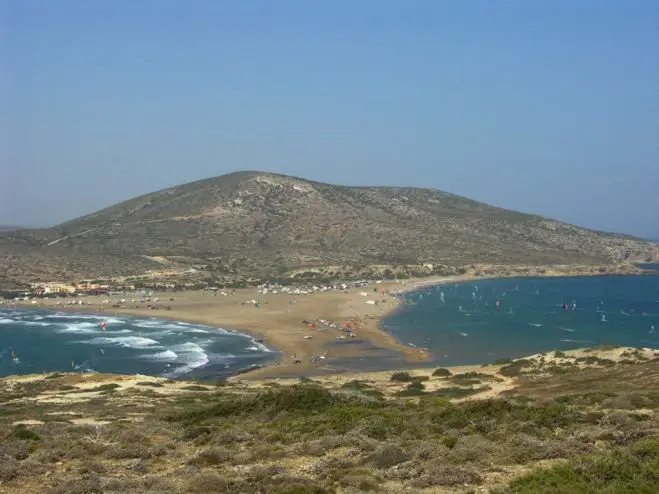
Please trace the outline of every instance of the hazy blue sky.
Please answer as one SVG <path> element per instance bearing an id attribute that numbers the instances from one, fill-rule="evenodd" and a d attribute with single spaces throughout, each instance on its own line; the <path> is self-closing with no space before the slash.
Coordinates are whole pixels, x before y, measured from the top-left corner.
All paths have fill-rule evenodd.
<path id="1" fill-rule="evenodd" d="M 0 224 L 50 225 L 134 196 L 185 182 L 247 168 L 280 172 L 333 183 L 422 186 L 442 189 L 496 205 L 546 215 L 585 226 L 659 237 L 659 4 L 656 0 L 474 1 L 335 0 L 135 1 L 0 0 Z"/>

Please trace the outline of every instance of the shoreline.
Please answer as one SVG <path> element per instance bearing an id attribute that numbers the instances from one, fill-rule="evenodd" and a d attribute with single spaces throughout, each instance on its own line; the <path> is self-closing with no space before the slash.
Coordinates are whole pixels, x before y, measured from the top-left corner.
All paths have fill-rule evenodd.
<path id="1" fill-rule="evenodd" d="M 395 356 L 387 369 L 393 370 L 432 365 L 433 357 L 431 352 L 404 344 L 384 328 L 384 321 L 403 304 L 401 296 L 426 287 L 485 279 L 612 276 L 653 274 L 631 265 L 609 266 L 610 271 L 600 272 L 600 266 L 509 267 L 504 271 L 483 272 L 489 268 L 475 265 L 471 272 L 456 276 L 437 276 L 404 280 L 374 282 L 362 288 L 321 292 L 300 296 L 289 294 L 270 294 L 258 297 L 262 301 L 259 307 L 246 302 L 255 296 L 256 288 L 238 289 L 236 295 L 216 296 L 203 292 L 173 292 L 154 293 L 154 297 L 171 300 L 172 310 L 149 310 L 144 304 L 126 303 L 134 307 L 104 308 L 102 302 L 107 297 L 95 296 L 84 297 L 90 304 L 76 306 L 56 305 L 56 300 L 43 298 L 40 304 L 14 303 L 11 308 L 39 310 L 52 309 L 85 314 L 142 317 L 191 323 L 234 331 L 265 345 L 279 356 L 266 365 L 234 375 L 229 379 L 252 380 L 333 374 L 357 374 L 368 372 L 341 368 L 341 359 L 365 359 L 380 358 L 383 351 Z M 339 340 L 340 331 L 334 327 L 321 328 L 320 319 L 338 323 L 349 321 L 354 324 L 355 339 Z M 327 359 L 311 360 L 326 353 Z M 303 322 L 314 322 L 315 327 Z"/>

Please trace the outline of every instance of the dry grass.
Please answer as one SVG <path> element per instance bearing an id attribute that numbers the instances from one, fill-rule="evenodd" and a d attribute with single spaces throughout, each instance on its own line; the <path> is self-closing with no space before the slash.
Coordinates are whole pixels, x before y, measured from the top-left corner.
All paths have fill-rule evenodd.
<path id="1" fill-rule="evenodd" d="M 125 380 L 109 394 L 76 392 L 85 387 L 109 389 L 99 378 L 89 384 L 66 375 L 0 385 L 0 486 L 7 494 L 51 492 L 67 493 L 114 492 L 178 493 L 213 492 L 318 493 L 422 491 L 468 492 L 486 487 L 521 492 L 550 492 L 549 483 L 563 486 L 561 492 L 595 492 L 584 487 L 608 465 L 616 465 L 616 492 L 646 492 L 656 481 L 656 439 L 659 426 L 658 362 L 638 360 L 636 364 L 573 370 L 562 376 L 539 373 L 519 378 L 519 387 L 502 397 L 454 402 L 425 391 L 419 396 L 400 397 L 374 383 L 352 380 L 330 388 L 314 383 L 284 382 L 273 388 L 235 383 L 218 388 L 161 381 L 159 387 L 137 385 L 127 389 Z M 399 389 L 410 385 L 452 390 L 452 377 L 435 376 L 423 381 L 411 377 L 392 385 Z M 493 381 L 492 376 L 468 374 L 456 378 Z M 570 474 L 561 465 L 564 459 L 581 466 Z M 82 418 L 91 425 L 72 423 Z M 57 395 L 62 401 L 43 401 Z"/>

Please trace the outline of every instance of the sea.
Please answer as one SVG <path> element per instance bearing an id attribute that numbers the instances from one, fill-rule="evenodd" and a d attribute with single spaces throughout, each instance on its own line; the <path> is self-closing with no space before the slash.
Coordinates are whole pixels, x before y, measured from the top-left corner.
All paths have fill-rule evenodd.
<path id="1" fill-rule="evenodd" d="M 650 265 L 656 274 L 640 276 L 614 276 L 546 278 L 490 279 L 426 287 L 402 296 L 404 303 L 384 321 L 384 328 L 406 345 L 430 349 L 434 360 L 428 364 L 446 366 L 490 363 L 501 359 L 516 358 L 542 352 L 606 345 L 659 348 L 659 265 Z M 226 329 L 153 318 L 121 317 L 38 310 L 17 310 L 0 307 L 0 376 L 49 372 L 93 372 L 154 375 L 173 378 L 198 379 L 223 379 L 255 367 L 267 365 L 278 359 L 280 354 L 249 335 Z M 369 347 L 368 342 L 347 340 L 336 345 L 361 345 L 366 355 L 362 357 L 335 359 L 332 365 L 353 371 L 383 370 L 408 365 L 399 352 Z"/>
<path id="2" fill-rule="evenodd" d="M 434 356 L 434 363 L 448 366 L 490 363 L 498 359 L 515 358 L 553 350 L 563 350 L 602 345 L 619 345 L 659 349 L 659 272 L 655 275 L 548 278 L 493 279 L 427 287 L 403 296 L 405 303 L 384 321 L 384 327 L 402 342 L 411 346 L 427 347 Z"/>
<path id="3" fill-rule="evenodd" d="M 254 367 L 266 365 L 279 357 L 279 353 L 250 336 L 231 330 L 151 318 L 115 317 L 64 312 L 16 310 L 0 308 L 0 376 L 49 372 L 93 372 L 154 375 L 173 378 L 200 379 L 222 379 Z M 101 326 L 105 322 L 105 332 Z"/>

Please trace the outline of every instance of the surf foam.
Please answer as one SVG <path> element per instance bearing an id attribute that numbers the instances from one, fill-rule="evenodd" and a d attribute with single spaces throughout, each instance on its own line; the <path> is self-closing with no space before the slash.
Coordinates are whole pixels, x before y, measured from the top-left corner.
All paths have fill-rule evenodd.
<path id="1" fill-rule="evenodd" d="M 135 336 L 121 336 L 117 337 L 101 337 L 93 338 L 90 340 L 81 342 L 79 343 L 110 346 L 121 346 L 126 348 L 141 349 L 160 345 L 159 341 L 150 338 Z"/>
<path id="2" fill-rule="evenodd" d="M 177 352 L 179 359 L 185 364 L 167 374 L 170 377 L 182 376 L 197 368 L 204 366 L 209 362 L 208 356 L 204 349 L 197 344 L 190 342 L 186 342 L 172 347 L 172 351 Z"/>
<path id="3" fill-rule="evenodd" d="M 149 360 L 166 361 L 170 361 L 174 362 L 179 358 L 178 354 L 171 350 L 167 350 L 165 351 L 152 354 L 148 354 L 140 355 L 140 358 L 143 358 Z"/>

